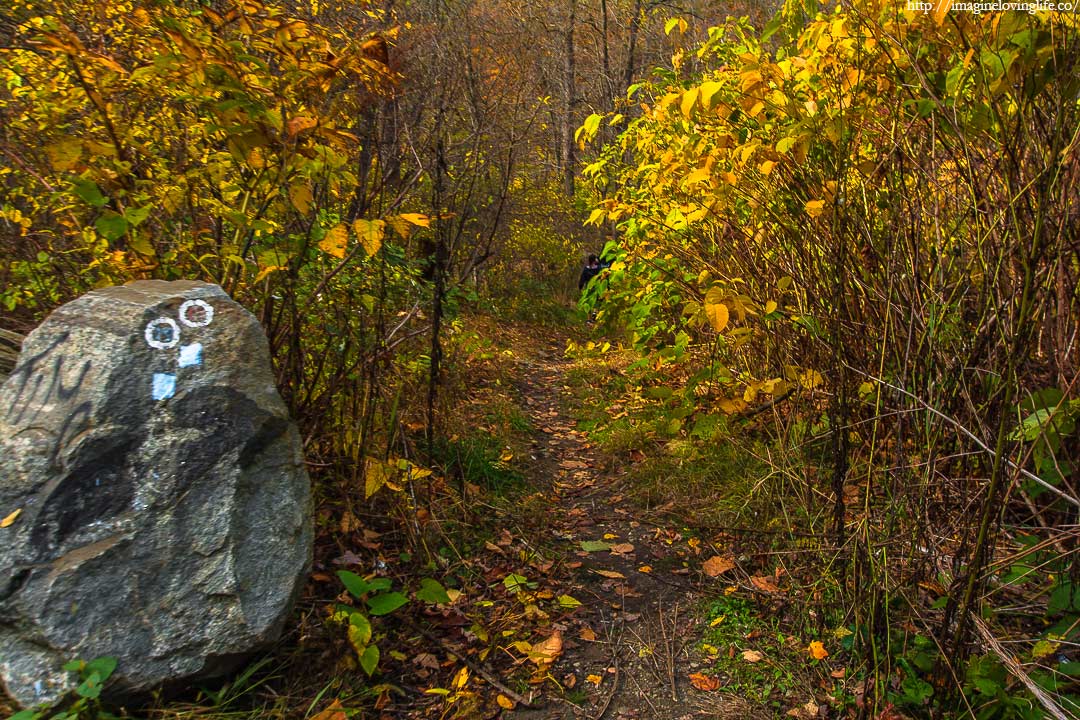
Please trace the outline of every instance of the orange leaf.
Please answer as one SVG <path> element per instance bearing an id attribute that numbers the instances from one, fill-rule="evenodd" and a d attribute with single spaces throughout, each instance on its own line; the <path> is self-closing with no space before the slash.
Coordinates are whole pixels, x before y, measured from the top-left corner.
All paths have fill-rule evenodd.
<path id="1" fill-rule="evenodd" d="M 629 543 L 620 543 L 612 546 L 610 550 L 612 554 L 627 554 L 633 552 L 635 548 L 633 544 Z"/>
<path id="2" fill-rule="evenodd" d="M 542 642 L 533 645 L 529 653 L 529 660 L 538 666 L 545 666 L 550 664 L 561 654 L 563 647 L 563 642 L 560 632 L 556 632 Z"/>
<path id="3" fill-rule="evenodd" d="M 315 127 L 318 123 L 316 119 L 304 116 L 297 116 L 289 120 L 287 124 L 287 132 L 290 137 L 294 136 L 301 132 Z"/>
<path id="4" fill-rule="evenodd" d="M 592 642 L 596 641 L 597 637 L 595 633 L 591 628 L 586 626 L 580 631 L 579 636 L 582 640 Z"/>
<path id="5" fill-rule="evenodd" d="M 810 655 L 817 660 L 822 660 L 830 655 L 821 641 L 812 641 L 807 648 Z"/>
<path id="6" fill-rule="evenodd" d="M 725 572 L 735 567 L 735 561 L 729 557 L 714 556 L 704 562 L 702 568 L 704 573 L 710 577 L 716 577 Z"/>
<path id="7" fill-rule="evenodd" d="M 340 701 L 336 699 L 325 709 L 309 720 L 347 720 L 347 715 L 343 710 Z"/>
<path id="8" fill-rule="evenodd" d="M 588 674 L 586 677 L 586 681 L 595 685 L 599 686 L 603 680 L 602 676 L 594 674 Z"/>
<path id="9" fill-rule="evenodd" d="M 623 574 L 616 571 L 604 570 L 594 570 L 595 573 L 604 577 L 614 579 L 622 579 L 626 577 Z"/>
<path id="10" fill-rule="evenodd" d="M 501 707 L 508 710 L 512 710 L 516 704 L 513 701 L 501 694 L 498 694 L 496 700 L 497 704 Z"/>
<path id="11" fill-rule="evenodd" d="M 780 594 L 780 589 L 776 584 L 774 578 L 770 576 L 755 576 L 750 578 L 751 584 L 758 589 L 769 594 Z"/>
<path id="12" fill-rule="evenodd" d="M 693 686 L 698 689 L 704 691 L 716 691 L 720 686 L 720 681 L 718 678 L 705 675 L 701 673 L 691 673 L 689 678 Z"/>

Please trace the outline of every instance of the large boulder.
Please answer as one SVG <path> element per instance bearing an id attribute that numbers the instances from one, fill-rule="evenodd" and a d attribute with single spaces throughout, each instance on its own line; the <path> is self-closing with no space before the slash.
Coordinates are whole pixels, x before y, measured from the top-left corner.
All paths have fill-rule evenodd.
<path id="1" fill-rule="evenodd" d="M 0 528 L 0 677 L 11 696 L 24 707 L 55 700 L 72 689 L 78 680 L 60 667 L 70 659 L 118 658 L 113 691 L 128 695 L 166 684 L 228 672 L 253 652 L 276 640 L 309 571 L 313 538 L 309 479 L 304 468 L 298 434 L 273 383 L 267 340 L 257 320 L 215 285 L 186 281 L 141 281 L 90 293 L 56 310 L 25 339 L 17 366 L 0 389 L 0 517 L 8 527 Z"/>

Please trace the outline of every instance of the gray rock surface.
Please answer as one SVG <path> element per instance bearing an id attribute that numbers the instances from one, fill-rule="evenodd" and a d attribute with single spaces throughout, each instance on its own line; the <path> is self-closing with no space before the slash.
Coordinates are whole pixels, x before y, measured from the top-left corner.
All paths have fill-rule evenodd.
<path id="1" fill-rule="evenodd" d="M 90 293 L 59 308 L 25 339 L 18 365 L 0 389 L 0 520 L 20 511 L 9 527 L 0 528 L 0 677 L 11 696 L 24 707 L 55 700 L 74 687 L 77 679 L 60 668 L 67 660 L 114 656 L 119 660 L 112 692 L 138 692 L 166 683 L 228 672 L 252 652 L 276 640 L 310 569 L 313 536 L 309 480 L 304 469 L 298 434 L 273 383 L 267 340 L 257 320 L 215 285 L 186 281 L 141 281 Z"/>

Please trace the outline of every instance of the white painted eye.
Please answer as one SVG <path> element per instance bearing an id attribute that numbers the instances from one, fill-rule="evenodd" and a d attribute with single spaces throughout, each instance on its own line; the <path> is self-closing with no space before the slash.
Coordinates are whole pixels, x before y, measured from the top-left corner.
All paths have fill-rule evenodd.
<path id="1" fill-rule="evenodd" d="M 145 327 L 144 336 L 147 344 L 156 349 L 168 349 L 177 345 L 180 339 L 180 329 L 176 322 L 169 318 L 162 317 L 152 321 Z"/>
<path id="2" fill-rule="evenodd" d="M 180 322 L 189 327 L 203 327 L 209 325 L 212 321 L 214 313 L 214 308 L 206 302 L 200 299 L 186 301 L 179 307 L 179 314 Z"/>

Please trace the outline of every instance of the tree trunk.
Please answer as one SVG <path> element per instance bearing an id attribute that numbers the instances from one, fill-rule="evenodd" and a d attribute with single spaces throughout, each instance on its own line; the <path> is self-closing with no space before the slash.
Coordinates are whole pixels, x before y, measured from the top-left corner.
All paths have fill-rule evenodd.
<path id="1" fill-rule="evenodd" d="M 564 35 L 564 90 L 565 112 L 562 125 L 562 158 L 563 186 L 565 194 L 569 197 L 574 196 L 575 175 L 574 116 L 576 101 L 575 62 L 575 38 L 576 8 L 577 0 L 570 0 L 568 20 Z"/>

